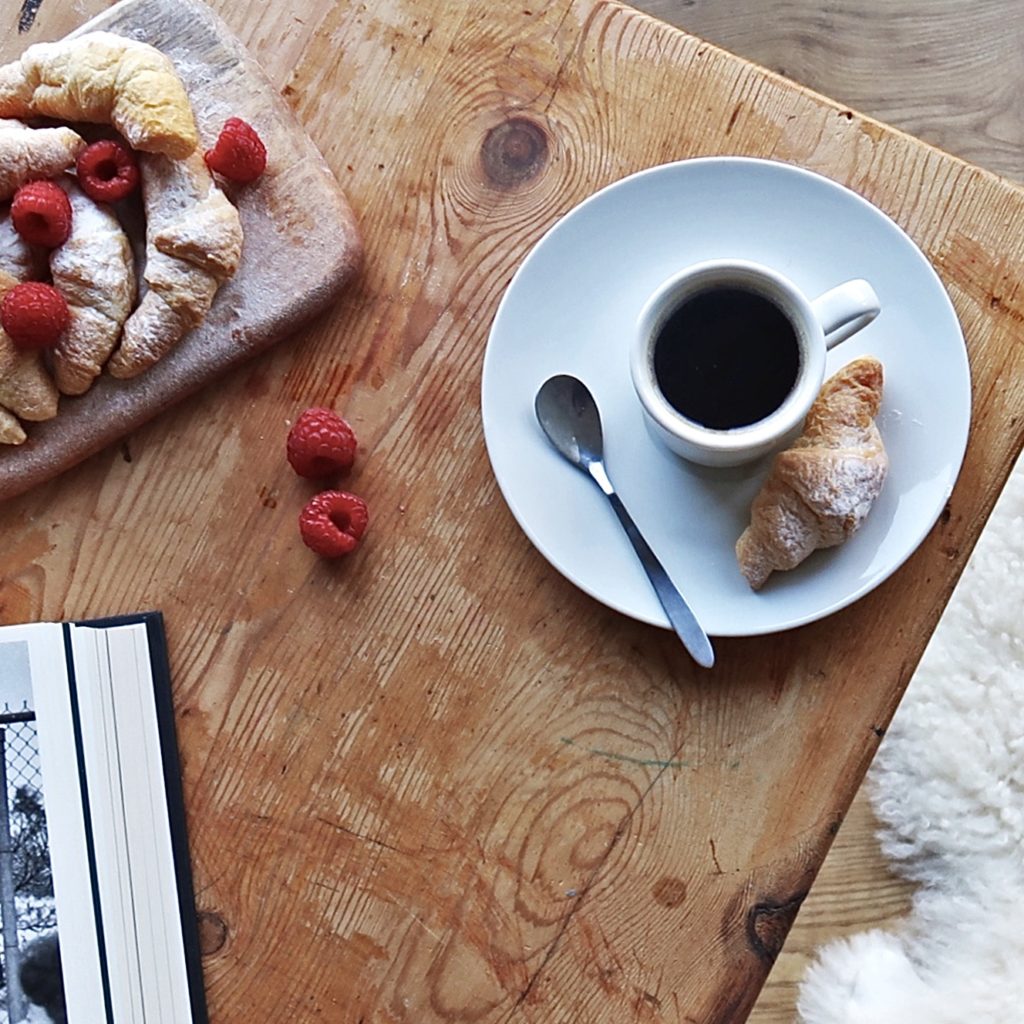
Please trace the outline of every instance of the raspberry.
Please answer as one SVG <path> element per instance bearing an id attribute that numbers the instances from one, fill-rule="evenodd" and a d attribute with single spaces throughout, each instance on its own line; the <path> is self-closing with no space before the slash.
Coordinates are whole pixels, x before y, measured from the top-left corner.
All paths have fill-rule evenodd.
<path id="1" fill-rule="evenodd" d="M 124 199 L 137 188 L 140 180 L 138 166 L 133 153 L 128 147 L 114 140 L 101 140 L 87 146 L 78 157 L 76 169 L 80 186 L 89 197 L 98 202 L 112 203 Z"/>
<path id="2" fill-rule="evenodd" d="M 40 349 L 55 345 L 68 325 L 70 317 L 68 306 L 64 296 L 55 288 L 47 284 L 35 282 L 17 284 L 8 292 L 0 303 L 0 325 L 17 347 L 24 349 Z"/>
<path id="3" fill-rule="evenodd" d="M 331 410 L 323 408 L 311 408 L 302 413 L 289 432 L 286 447 L 288 461 L 298 475 L 309 478 L 320 478 L 344 472 L 351 468 L 356 454 L 357 442 L 353 431 L 346 421 Z"/>
<path id="4" fill-rule="evenodd" d="M 267 160 L 266 148 L 256 131 L 246 122 L 233 116 L 226 121 L 214 147 L 205 153 L 205 160 L 209 168 L 234 182 L 247 183 L 254 181 L 264 172 Z"/>
<path id="5" fill-rule="evenodd" d="M 27 243 L 53 248 L 62 245 L 69 237 L 72 220 L 72 211 L 67 195 L 59 185 L 51 181 L 39 180 L 23 185 L 15 194 L 11 207 L 12 223 L 19 234 Z"/>
<path id="6" fill-rule="evenodd" d="M 299 517 L 300 533 L 305 544 L 316 553 L 326 558 L 337 558 L 350 553 L 356 549 L 368 523 L 368 512 L 366 504 L 359 496 L 346 492 L 330 490 L 319 493 L 308 502 Z"/>

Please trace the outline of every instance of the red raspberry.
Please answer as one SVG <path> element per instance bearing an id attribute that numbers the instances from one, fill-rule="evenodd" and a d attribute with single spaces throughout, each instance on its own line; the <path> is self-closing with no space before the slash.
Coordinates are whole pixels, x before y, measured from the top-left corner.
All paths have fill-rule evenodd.
<path id="1" fill-rule="evenodd" d="M 63 189 L 53 181 L 40 180 L 28 183 L 17 190 L 11 205 L 11 216 L 14 227 L 27 243 L 54 248 L 63 244 L 69 236 L 72 222 L 72 212 L 69 200 Z"/>
<path id="2" fill-rule="evenodd" d="M 78 157 L 76 167 L 79 184 L 86 195 L 98 202 L 112 203 L 124 199 L 138 187 L 140 178 L 138 166 L 134 155 L 128 147 L 114 140 L 101 140 L 87 146 Z"/>
<path id="3" fill-rule="evenodd" d="M 17 347 L 24 349 L 40 349 L 54 346 L 68 325 L 70 317 L 68 306 L 64 296 L 53 286 L 37 282 L 30 282 L 17 285 L 8 292 L 0 303 L 0 325 Z"/>
<path id="4" fill-rule="evenodd" d="M 330 490 L 319 493 L 308 502 L 299 517 L 300 533 L 305 544 L 316 553 L 327 558 L 341 557 L 355 550 L 368 524 L 368 512 L 366 504 L 359 496 L 346 492 Z"/>
<path id="5" fill-rule="evenodd" d="M 214 147 L 205 153 L 205 160 L 209 168 L 234 182 L 249 183 L 260 177 L 265 170 L 267 159 L 266 148 L 256 131 L 246 122 L 233 116 L 226 121 Z"/>
<path id="6" fill-rule="evenodd" d="M 320 478 L 344 472 L 351 468 L 355 458 L 357 445 L 355 434 L 347 422 L 331 410 L 323 408 L 311 408 L 302 413 L 289 432 L 286 447 L 288 461 L 298 475 L 308 478 Z"/>

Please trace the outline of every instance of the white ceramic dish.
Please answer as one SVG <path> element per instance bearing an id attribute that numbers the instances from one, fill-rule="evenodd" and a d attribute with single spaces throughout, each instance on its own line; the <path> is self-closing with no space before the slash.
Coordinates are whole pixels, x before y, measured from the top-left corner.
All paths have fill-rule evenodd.
<path id="1" fill-rule="evenodd" d="M 501 491 L 526 535 L 555 568 L 592 597 L 638 620 L 665 627 L 668 621 L 613 512 L 597 488 L 551 449 L 533 416 L 533 397 L 551 374 L 570 373 L 584 380 L 601 406 L 608 473 L 649 542 L 711 636 L 754 635 L 783 630 L 827 616 L 869 592 L 899 567 L 925 538 L 952 491 L 965 451 L 970 419 L 970 375 L 963 335 L 948 296 L 924 254 L 892 220 L 857 194 L 820 175 L 782 163 L 732 157 L 698 159 L 655 167 L 623 179 L 588 198 L 555 225 L 526 257 L 503 297 L 489 337 L 482 380 L 482 417 L 488 453 Z M 734 549 L 771 458 L 735 468 L 713 469 L 689 465 L 652 439 L 630 380 L 629 346 L 638 313 L 659 284 L 681 268 L 711 258 L 745 258 L 775 268 L 812 296 L 850 278 L 863 277 L 875 287 L 883 310 L 875 322 L 828 353 L 828 373 L 861 354 L 876 354 L 886 367 L 886 392 L 879 424 L 892 462 L 886 487 L 861 531 L 840 548 L 817 552 L 795 571 L 775 574 L 761 592 L 751 592 L 735 564 Z"/>

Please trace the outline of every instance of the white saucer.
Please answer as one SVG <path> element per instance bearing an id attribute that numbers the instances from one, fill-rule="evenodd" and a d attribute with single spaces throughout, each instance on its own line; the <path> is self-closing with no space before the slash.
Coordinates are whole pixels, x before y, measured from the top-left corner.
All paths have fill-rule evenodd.
<path id="1" fill-rule="evenodd" d="M 970 374 L 962 332 L 946 292 L 925 256 L 899 227 L 864 198 L 820 175 L 781 163 L 741 158 L 703 158 L 661 166 L 627 177 L 588 198 L 555 225 L 528 255 L 507 289 L 492 327 L 482 373 L 482 418 L 487 448 L 498 484 L 516 520 L 547 560 L 578 587 L 612 608 L 644 622 L 667 627 L 667 619 L 609 504 L 593 483 L 550 448 L 533 415 L 534 396 L 545 379 L 558 372 L 579 376 L 595 395 L 602 415 L 608 473 L 636 522 L 709 633 L 720 637 L 764 634 L 811 622 L 846 606 L 881 583 L 909 557 L 933 526 L 952 490 L 965 451 L 970 419 Z M 733 549 L 771 460 L 735 469 L 700 469 L 667 452 L 648 432 L 629 378 L 628 346 L 638 312 L 658 285 L 681 267 L 715 257 L 738 257 L 766 264 L 787 276 L 811 298 L 848 278 L 865 277 L 878 293 L 883 310 L 874 323 L 829 353 L 828 373 L 861 354 L 877 355 L 885 366 L 886 390 L 879 424 L 892 464 L 886 486 L 862 529 L 840 548 L 817 552 L 795 571 L 774 574 L 760 593 L 751 592 L 737 567 Z"/>

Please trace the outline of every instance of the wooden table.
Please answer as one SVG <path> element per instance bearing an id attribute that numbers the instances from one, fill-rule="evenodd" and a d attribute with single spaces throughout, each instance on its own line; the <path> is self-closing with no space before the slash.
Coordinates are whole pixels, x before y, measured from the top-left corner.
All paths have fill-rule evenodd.
<path id="1" fill-rule="evenodd" d="M 636 6 L 734 52 L 1018 183 L 1024 181 L 1024 113 L 1014 101 L 1024 86 L 1024 53 L 1013 33 L 1005 31 L 1017 12 L 1016 0 L 993 0 L 955 9 L 943 0 L 838 0 L 825 6 L 815 0 L 635 0 Z M 895 874 L 878 848 L 877 823 L 863 784 L 851 806 L 750 1015 L 751 1024 L 793 1024 L 799 983 L 811 958 L 823 944 L 874 928 L 896 928 L 908 913 L 915 885 Z"/>
<path id="2" fill-rule="evenodd" d="M 738 1022 L 746 1017 L 1024 438 L 1020 333 L 1024 192 L 636 12 L 608 3 L 494 5 L 386 0 L 374 5 L 224 3 L 218 10 L 252 48 L 320 146 L 353 202 L 367 240 L 367 269 L 336 310 L 312 328 L 63 477 L 0 509 L 0 615 L 5 622 L 162 607 L 168 620 L 212 1019 L 314 1019 L 350 1022 Z M 692 669 L 672 636 L 619 617 L 575 591 L 528 545 L 497 493 L 481 440 L 477 384 L 489 323 L 512 270 L 546 226 L 594 189 L 636 169 L 670 159 L 714 152 L 770 156 L 814 168 L 852 186 L 891 214 L 927 252 L 949 288 L 968 337 L 976 406 L 968 455 L 954 498 L 911 562 L 873 594 L 831 619 L 771 638 L 718 641 L 719 665 L 711 675 Z M 351 487 L 368 497 L 374 520 L 360 556 L 336 567 L 316 562 L 298 542 L 294 519 L 309 490 L 283 462 L 287 422 L 309 404 L 331 403 L 351 417 L 363 444 Z M 3 60 L 30 40 L 55 37 L 105 5 L 87 0 L 74 8 L 43 4 L 26 34 L 0 36 Z M 2 24 L 16 24 L 20 5 L 1 0 Z"/>

